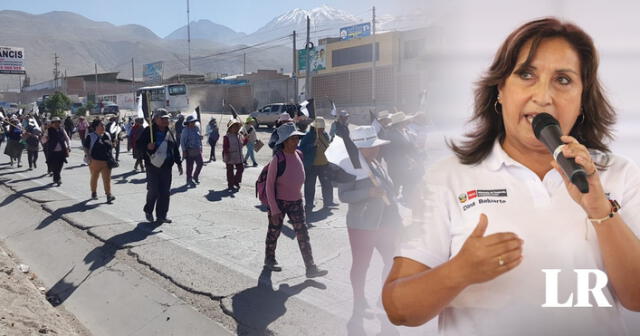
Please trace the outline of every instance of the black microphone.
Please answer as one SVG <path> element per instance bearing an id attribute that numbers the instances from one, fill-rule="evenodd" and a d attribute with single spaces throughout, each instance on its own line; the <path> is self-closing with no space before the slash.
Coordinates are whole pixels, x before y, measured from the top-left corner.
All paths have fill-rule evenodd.
<path id="1" fill-rule="evenodd" d="M 547 113 L 540 113 L 533 118 L 532 125 L 536 138 L 544 144 L 553 155 L 556 161 L 569 179 L 582 193 L 589 193 L 589 186 L 587 182 L 587 174 L 583 167 L 575 162 L 574 158 L 565 158 L 561 150 L 564 144 L 561 140 L 562 133 L 558 122 L 554 117 Z"/>

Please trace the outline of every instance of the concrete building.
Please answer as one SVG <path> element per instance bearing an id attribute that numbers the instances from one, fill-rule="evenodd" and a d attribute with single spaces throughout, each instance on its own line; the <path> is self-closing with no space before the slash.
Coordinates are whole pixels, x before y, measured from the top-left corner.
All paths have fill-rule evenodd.
<path id="1" fill-rule="evenodd" d="M 320 45 L 324 44 L 325 69 L 312 74 L 311 92 L 316 99 L 316 106 L 321 114 L 328 112 L 330 106 L 329 99 L 333 100 L 339 109 L 347 109 L 352 113 L 357 121 L 365 122 L 369 115 L 367 110 L 390 110 L 397 109 L 412 113 L 417 111 L 421 92 L 426 89 L 426 53 L 429 41 L 432 37 L 429 29 L 423 28 L 409 31 L 385 32 L 376 34 L 375 108 L 372 93 L 372 82 L 373 36 L 349 40 L 341 40 L 337 38 L 330 38 L 319 41 Z M 305 71 L 299 71 L 298 75 L 301 86 L 305 79 Z"/>
<path id="2" fill-rule="evenodd" d="M 141 82 L 133 82 L 130 80 L 118 78 L 118 72 L 103 73 L 95 74 L 72 76 L 55 80 L 51 80 L 23 87 L 21 94 L 21 102 L 26 103 L 34 102 L 44 95 L 50 95 L 58 91 L 64 92 L 67 96 L 87 97 L 93 99 L 94 95 L 112 95 L 128 93 L 132 93 L 135 89 L 145 85 Z"/>

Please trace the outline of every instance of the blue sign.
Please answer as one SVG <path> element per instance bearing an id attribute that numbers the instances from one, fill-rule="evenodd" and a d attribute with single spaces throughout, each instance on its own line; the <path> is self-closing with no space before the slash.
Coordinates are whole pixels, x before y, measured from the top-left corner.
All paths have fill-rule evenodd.
<path id="1" fill-rule="evenodd" d="M 163 73 L 163 62 L 162 61 L 143 65 L 143 80 L 148 83 L 161 82 Z"/>
<path id="2" fill-rule="evenodd" d="M 340 38 L 343 40 L 347 40 L 365 37 L 371 35 L 371 22 L 366 22 L 368 23 L 364 23 L 356 25 L 340 28 Z"/>

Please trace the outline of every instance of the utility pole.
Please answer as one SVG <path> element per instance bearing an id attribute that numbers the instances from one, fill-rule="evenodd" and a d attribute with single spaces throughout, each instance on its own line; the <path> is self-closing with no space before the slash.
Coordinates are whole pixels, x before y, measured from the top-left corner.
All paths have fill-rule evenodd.
<path id="1" fill-rule="evenodd" d="M 67 74 L 67 69 L 65 69 L 64 72 L 64 79 L 63 84 L 65 95 L 68 95 L 68 91 Z"/>
<path id="2" fill-rule="evenodd" d="M 191 52 L 190 45 L 191 41 L 190 34 L 190 13 L 189 0 L 187 0 L 187 19 L 188 23 L 187 23 L 188 43 L 188 70 L 190 74 L 192 69 L 191 66 Z"/>
<path id="3" fill-rule="evenodd" d="M 376 112 L 376 59 L 377 55 L 376 50 L 376 11 L 375 6 L 373 6 L 372 13 L 372 34 L 373 38 L 372 41 L 372 101 L 373 111 Z"/>
<path id="4" fill-rule="evenodd" d="M 247 74 L 246 73 L 246 53 L 243 53 L 243 75 Z"/>
<path id="5" fill-rule="evenodd" d="M 294 88 L 294 101 L 297 105 L 298 101 L 298 79 L 297 62 L 297 58 L 296 37 L 296 32 L 294 29 L 293 34 L 293 58 L 292 56 L 293 64 L 293 68 L 292 72 Z"/>
<path id="6" fill-rule="evenodd" d="M 306 61 L 305 84 L 305 100 L 309 100 L 311 93 L 310 85 L 311 87 L 310 72 L 310 54 L 312 47 L 310 39 L 310 18 L 311 17 L 307 16 L 307 30 L 305 50 L 306 50 Z"/>
<path id="7" fill-rule="evenodd" d="M 98 104 L 97 103 L 97 102 L 98 84 L 98 78 L 97 63 L 94 63 L 95 69 L 95 79 L 94 96 L 94 103 Z"/>
<path id="8" fill-rule="evenodd" d="M 54 68 L 53 72 L 54 78 L 54 89 L 57 89 L 58 87 L 58 82 L 59 72 L 58 68 L 59 64 L 58 60 L 59 58 L 57 55 L 57 53 L 54 53 Z"/>
<path id="9" fill-rule="evenodd" d="M 134 63 L 134 59 L 132 56 L 131 62 L 132 72 L 132 76 L 131 89 L 133 96 L 134 100 L 133 100 L 135 104 L 136 98 L 135 87 L 135 78 Z M 137 105 L 133 105 L 135 106 Z"/>

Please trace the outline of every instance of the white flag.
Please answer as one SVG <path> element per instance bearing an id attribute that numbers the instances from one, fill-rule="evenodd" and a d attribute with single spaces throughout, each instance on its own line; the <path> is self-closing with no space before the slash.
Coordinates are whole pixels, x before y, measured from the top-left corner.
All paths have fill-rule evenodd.
<path id="1" fill-rule="evenodd" d="M 368 165 L 362 164 L 360 169 L 354 167 L 347 151 L 346 146 L 342 138 L 338 136 L 336 136 L 327 149 L 325 155 L 328 161 L 339 166 L 346 172 L 352 175 L 356 176 L 356 180 L 360 180 L 369 178 L 370 171 Z M 366 162 L 362 155 L 358 150 L 359 159 L 362 163 Z"/>
<path id="2" fill-rule="evenodd" d="M 38 132 L 42 132 L 42 131 L 36 120 L 34 118 L 30 118 L 29 121 L 29 125 L 34 129 L 32 130 L 37 130 Z"/>
<path id="3" fill-rule="evenodd" d="M 306 100 L 300 104 L 300 110 L 308 119 L 309 115 L 309 112 L 307 108 L 309 102 L 310 101 Z"/>
<path id="4" fill-rule="evenodd" d="M 142 107 L 142 95 L 141 93 L 138 97 L 137 112 L 137 117 L 143 119 L 143 126 L 145 129 L 148 125 L 147 120 L 145 119 Z"/>
<path id="5" fill-rule="evenodd" d="M 332 107 L 331 112 L 332 117 L 337 115 L 337 109 L 333 100 L 331 100 Z"/>

